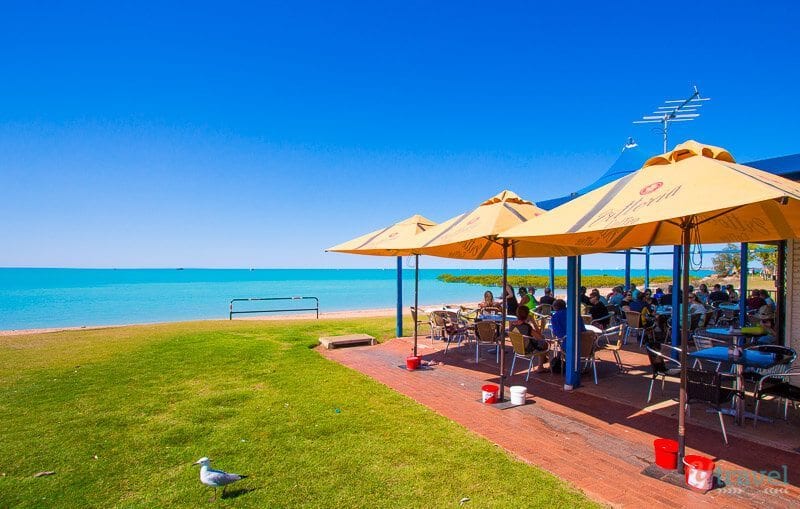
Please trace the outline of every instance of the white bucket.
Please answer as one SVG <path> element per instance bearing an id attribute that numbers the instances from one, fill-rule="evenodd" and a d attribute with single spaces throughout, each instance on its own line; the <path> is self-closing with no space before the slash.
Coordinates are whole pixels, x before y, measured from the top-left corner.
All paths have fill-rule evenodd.
<path id="1" fill-rule="evenodd" d="M 527 388 L 524 386 L 511 386 L 509 390 L 510 392 L 510 400 L 512 404 L 517 405 L 524 405 L 526 400 Z"/>

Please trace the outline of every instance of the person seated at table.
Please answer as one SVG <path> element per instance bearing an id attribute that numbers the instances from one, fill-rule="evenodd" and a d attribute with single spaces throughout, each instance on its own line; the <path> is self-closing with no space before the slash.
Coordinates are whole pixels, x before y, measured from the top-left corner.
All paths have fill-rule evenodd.
<path id="1" fill-rule="evenodd" d="M 532 306 L 529 306 L 529 309 L 533 310 L 538 304 L 538 302 L 535 296 L 535 294 L 537 290 L 534 286 L 528 286 L 527 289 L 531 300 Z"/>
<path id="2" fill-rule="evenodd" d="M 630 305 L 631 305 L 633 301 L 632 296 L 630 292 L 625 292 L 622 300 L 619 306 L 623 311 L 626 311 L 630 310 Z"/>
<path id="3" fill-rule="evenodd" d="M 756 315 L 759 318 L 761 327 L 762 327 L 766 333 L 755 340 L 760 344 L 772 344 L 777 342 L 777 336 L 778 338 L 777 330 L 774 318 L 774 311 L 767 304 L 761 307 Z"/>
<path id="4" fill-rule="evenodd" d="M 729 302 L 729 296 L 726 292 L 722 291 L 720 283 L 713 286 L 713 291 L 711 291 L 708 298 L 708 302 L 712 304 L 716 302 Z"/>
<path id="5" fill-rule="evenodd" d="M 602 296 L 599 290 L 600 289 L 594 288 L 589 294 L 590 298 L 591 301 L 591 295 L 595 295 L 599 298 L 600 303 L 607 307 L 609 301 L 605 298 L 607 297 Z"/>
<path id="6" fill-rule="evenodd" d="M 759 291 L 762 298 L 765 302 L 773 311 L 776 309 L 776 305 L 775 301 L 771 298 L 769 292 L 763 289 Z"/>
<path id="7" fill-rule="evenodd" d="M 760 310 L 761 306 L 767 305 L 767 302 L 762 298 L 760 290 L 752 290 L 751 295 L 746 301 L 746 306 L 747 310 Z"/>
<path id="8" fill-rule="evenodd" d="M 495 301 L 494 297 L 492 292 L 487 290 L 484 294 L 484 300 L 478 304 L 478 308 L 482 309 L 489 308 L 493 308 L 498 309 L 501 307 L 499 303 Z"/>
<path id="9" fill-rule="evenodd" d="M 644 302 L 646 308 L 653 312 L 655 311 L 658 305 L 651 295 L 646 291 L 643 298 Z"/>
<path id="10" fill-rule="evenodd" d="M 667 291 L 664 295 L 661 300 L 661 305 L 672 306 L 673 302 L 673 285 L 669 284 Z M 678 300 L 679 305 L 682 301 L 681 292 L 677 292 Z"/>
<path id="11" fill-rule="evenodd" d="M 589 295 L 590 304 L 587 308 L 588 315 L 591 315 L 593 321 L 602 329 L 606 329 L 609 325 L 610 319 L 608 308 L 600 300 L 599 292 L 594 291 Z"/>
<path id="12" fill-rule="evenodd" d="M 644 293 L 640 292 L 638 298 L 632 301 L 628 307 L 629 311 L 635 311 L 640 313 L 640 322 L 642 326 L 649 326 L 654 319 L 654 311 L 646 301 L 645 303 L 645 297 Z"/>
<path id="13" fill-rule="evenodd" d="M 587 289 L 584 285 L 580 287 L 580 292 L 579 296 L 580 302 L 583 305 L 589 305 L 589 298 L 587 294 Z"/>
<path id="14" fill-rule="evenodd" d="M 689 306 L 689 312 L 690 316 L 696 314 L 705 315 L 706 311 L 706 307 L 702 304 L 696 294 L 690 293 L 688 298 Z"/>
<path id="15" fill-rule="evenodd" d="M 534 323 L 530 321 L 530 316 L 529 309 L 523 305 L 518 306 L 516 315 L 517 319 L 510 324 L 510 330 L 515 330 L 524 336 L 525 353 L 530 354 L 537 351 L 544 351 L 548 350 L 549 346 L 548 342 L 544 338 L 542 333 Z"/>
<path id="16" fill-rule="evenodd" d="M 518 302 L 515 294 L 514 289 L 510 284 L 506 284 L 504 295 L 504 298 L 506 302 L 506 311 L 508 315 L 515 315 L 518 307 Z"/>
<path id="17" fill-rule="evenodd" d="M 620 307 L 624 298 L 624 294 L 623 290 L 621 286 L 617 286 L 612 289 L 612 292 L 608 295 L 607 300 L 609 304 L 615 306 Z"/>
<path id="18" fill-rule="evenodd" d="M 555 300 L 552 294 L 552 289 L 548 287 L 544 289 L 544 294 L 539 300 L 539 304 L 543 304 L 552 305 Z"/>
<path id="19" fill-rule="evenodd" d="M 551 320 L 551 327 L 554 337 L 561 339 L 566 337 L 567 325 L 567 307 L 566 302 L 562 299 L 556 299 L 552 305 L 553 313 Z M 586 331 L 583 320 L 578 320 L 578 332 Z"/>
<path id="20" fill-rule="evenodd" d="M 709 304 L 710 293 L 706 284 L 705 283 L 701 283 L 697 292 L 696 291 L 696 295 L 699 301 L 703 304 Z"/>
<path id="21" fill-rule="evenodd" d="M 730 302 L 738 302 L 739 298 L 739 295 L 732 284 L 728 284 L 726 287 Z"/>
<path id="22" fill-rule="evenodd" d="M 638 297 L 641 292 L 637 288 L 635 283 L 631 283 L 630 286 L 629 290 L 631 293 L 633 300 L 637 300 Z"/>
<path id="23" fill-rule="evenodd" d="M 532 296 L 524 286 L 520 286 L 518 292 L 520 297 L 517 310 L 521 307 L 525 307 L 532 311 L 536 307 L 536 303 L 532 298 Z"/>
<path id="24" fill-rule="evenodd" d="M 663 291 L 659 286 L 655 291 L 653 295 L 653 298 L 655 302 L 659 305 L 665 305 L 665 304 L 662 300 L 665 295 Z"/>

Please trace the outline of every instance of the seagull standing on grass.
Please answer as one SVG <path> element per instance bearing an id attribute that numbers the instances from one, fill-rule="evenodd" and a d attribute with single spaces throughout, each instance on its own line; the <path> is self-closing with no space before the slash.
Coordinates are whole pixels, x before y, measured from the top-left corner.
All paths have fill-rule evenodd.
<path id="1" fill-rule="evenodd" d="M 214 496 L 213 501 L 216 497 L 216 490 L 218 487 L 222 487 L 222 496 L 224 499 L 225 487 L 230 484 L 247 477 L 246 475 L 241 475 L 232 473 L 228 473 L 210 468 L 210 459 L 204 456 L 192 465 L 201 465 L 200 474 L 200 479 L 203 484 L 214 488 Z"/>

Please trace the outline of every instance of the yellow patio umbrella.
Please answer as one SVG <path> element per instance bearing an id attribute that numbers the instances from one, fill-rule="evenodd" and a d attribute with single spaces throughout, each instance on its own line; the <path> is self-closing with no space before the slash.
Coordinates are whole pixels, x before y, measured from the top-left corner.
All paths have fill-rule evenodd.
<path id="1" fill-rule="evenodd" d="M 404 256 L 412 254 L 411 250 L 403 249 L 403 246 L 413 246 L 415 242 L 414 238 L 419 234 L 425 232 L 437 224 L 423 216 L 417 214 L 405 219 L 385 228 L 377 230 L 327 249 L 325 251 L 355 254 L 382 256 Z"/>
<path id="2" fill-rule="evenodd" d="M 510 190 L 505 190 L 483 202 L 476 208 L 452 218 L 415 237 L 416 246 L 413 251 L 420 254 L 457 259 L 483 260 L 504 258 L 504 241 L 498 238 L 498 234 L 512 227 L 540 215 L 546 212 Z M 577 250 L 567 247 L 531 242 L 526 245 L 527 256 L 568 256 Z M 516 256 L 513 244 L 510 256 Z"/>
<path id="3" fill-rule="evenodd" d="M 448 258 L 479 260 L 502 259 L 503 315 L 507 313 L 505 290 L 507 283 L 507 260 L 511 245 L 511 257 L 516 256 L 510 241 L 498 238 L 498 234 L 514 225 L 520 224 L 546 212 L 510 190 L 504 190 L 483 202 L 477 207 L 440 224 L 424 233 L 413 238 L 417 245 L 412 251 L 416 253 Z M 546 244 L 525 242 L 528 256 L 564 256 L 576 254 L 577 250 L 573 248 Z M 500 356 L 500 399 L 503 400 L 505 375 L 504 365 L 505 353 L 501 347 Z"/>
<path id="4" fill-rule="evenodd" d="M 518 255 L 525 256 L 528 243 L 553 243 L 579 249 L 585 254 L 650 245 L 683 245 L 683 266 L 682 291 L 686 292 L 689 282 L 689 244 L 777 240 L 800 237 L 800 184 L 760 170 L 737 164 L 729 152 L 721 148 L 689 141 L 679 145 L 672 151 L 649 159 L 641 169 L 504 232 L 501 237 L 514 241 Z M 679 460 L 683 458 L 685 448 L 686 350 L 688 330 L 684 326 L 681 336 L 681 382 L 679 406 Z M 682 306 L 682 323 L 688 324 L 688 306 Z"/>
<path id="5" fill-rule="evenodd" d="M 423 216 L 417 214 L 396 223 L 386 228 L 380 229 L 327 249 L 326 251 L 377 256 L 405 256 L 415 254 L 415 283 L 414 306 L 418 310 L 418 297 L 419 271 L 418 267 L 419 255 L 402 247 L 415 245 L 414 237 L 426 231 L 437 224 Z M 415 316 L 414 325 L 414 339 L 413 356 L 417 355 L 418 324 Z"/>
<path id="6" fill-rule="evenodd" d="M 515 240 L 552 243 L 579 247 L 586 252 L 599 252 L 652 245 L 681 245 L 684 231 L 691 229 L 695 243 L 743 242 L 792 238 L 800 236 L 800 188 L 797 183 L 757 169 L 737 164 L 729 152 L 721 148 L 689 141 L 676 147 L 673 151 L 649 159 L 640 170 L 551 210 L 545 217 L 538 217 L 506 232 L 502 236 Z M 523 241 L 516 249 L 518 254 L 525 256 L 526 247 Z"/>

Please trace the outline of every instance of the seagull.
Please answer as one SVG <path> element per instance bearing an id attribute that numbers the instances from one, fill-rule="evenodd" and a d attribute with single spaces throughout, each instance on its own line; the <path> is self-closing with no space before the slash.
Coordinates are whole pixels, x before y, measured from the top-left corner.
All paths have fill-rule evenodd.
<path id="1" fill-rule="evenodd" d="M 225 491 L 225 487 L 230 484 L 247 477 L 246 475 L 241 475 L 233 473 L 227 473 L 223 471 L 210 468 L 210 459 L 205 456 L 194 463 L 193 465 L 200 465 L 200 479 L 203 484 L 214 488 L 214 496 L 212 500 L 216 499 L 216 490 L 218 487 L 222 487 L 222 496 L 224 499 Z"/>

